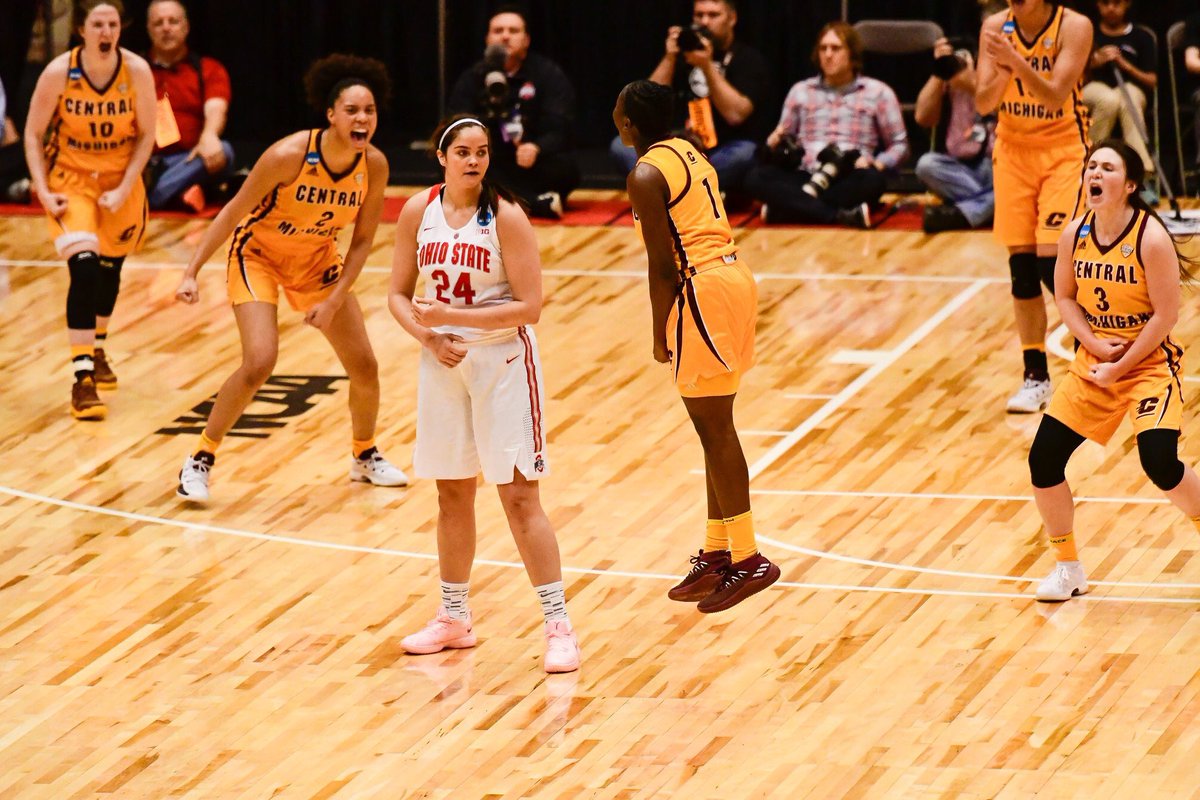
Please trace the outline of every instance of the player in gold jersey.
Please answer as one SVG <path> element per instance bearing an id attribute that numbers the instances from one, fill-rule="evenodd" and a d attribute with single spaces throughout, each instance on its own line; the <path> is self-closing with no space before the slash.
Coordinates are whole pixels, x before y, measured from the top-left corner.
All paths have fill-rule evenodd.
<path id="1" fill-rule="evenodd" d="M 698 610 L 707 613 L 725 610 L 778 580 L 780 569 L 757 551 L 750 505 L 748 468 L 733 420 L 733 406 L 742 374 L 753 365 L 757 294 L 754 278 L 738 254 L 713 167 L 693 143 L 671 136 L 673 95 L 670 88 L 645 80 L 628 84 L 619 95 L 612 116 L 623 144 L 634 148 L 639 160 L 626 181 L 634 216 L 648 255 L 654 359 L 669 366 L 705 453 L 708 519 L 704 548 L 692 560 L 693 570 L 667 594 L 671 599 L 698 603 Z"/>
<path id="2" fill-rule="evenodd" d="M 79 5 L 76 18 L 83 44 L 55 58 L 42 72 L 31 100 L 23 144 L 33 187 L 47 214 L 49 228 L 58 254 L 67 261 L 70 277 L 66 308 L 74 379 L 70 411 L 76 419 L 103 419 L 108 412 L 96 389 L 115 389 L 117 384 L 104 349 L 110 319 L 117 299 L 123 261 L 140 243 L 146 220 L 146 199 L 141 174 L 154 146 L 155 91 L 151 69 L 141 57 L 119 46 L 123 8 L 119 0 L 89 0 Z"/>
<path id="3" fill-rule="evenodd" d="M 274 368 L 278 352 L 277 296 L 281 288 L 293 308 L 304 313 L 304 321 L 323 332 L 349 376 L 353 436 L 350 479 L 390 486 L 407 484 L 406 476 L 382 457 L 374 443 L 379 403 L 378 370 L 359 304 L 351 289 L 369 253 L 380 217 L 389 170 L 384 154 L 369 143 L 377 125 L 377 102 L 385 102 L 391 88 L 385 66 L 377 60 L 334 54 L 312 64 L 305 78 L 306 94 L 314 110 L 324 111 L 329 124 L 325 129 L 293 133 L 272 145 L 257 162 L 240 190 L 210 226 L 187 267 L 176 293 L 179 300 L 193 305 L 200 298 L 196 274 L 218 247 L 233 233 L 227 267 L 227 286 L 242 340 L 243 364 L 222 384 L 199 443 L 180 471 L 178 496 L 195 502 L 209 499 L 208 478 L 219 445 Z M 337 249 L 337 234 L 352 221 L 355 228 L 344 262 Z"/>
<path id="4" fill-rule="evenodd" d="M 1073 497 L 1063 471 L 1072 453 L 1087 438 L 1104 445 L 1126 415 L 1132 422 L 1142 467 L 1153 483 L 1200 528 L 1200 477 L 1177 458 L 1182 412 L 1183 349 L 1171 335 L 1181 307 L 1180 277 L 1192 278 L 1182 262 L 1197 266 L 1197 261 L 1181 256 L 1164 224 L 1140 196 L 1145 169 L 1139 156 L 1123 141 L 1107 140 L 1091 149 L 1083 178 L 1089 212 L 1069 224 L 1060 237 L 1055 272 L 1055 298 L 1063 320 L 1080 344 L 1067 375 L 1054 394 L 1028 455 L 1035 499 L 1057 559 L 1055 570 L 1037 587 L 1038 600 L 1061 601 L 1089 590 L 1074 538 Z"/>
<path id="5" fill-rule="evenodd" d="M 1092 47 L 1092 23 L 1083 15 L 1044 0 L 1010 0 L 1010 9 L 988 17 L 982 26 L 976 98 L 977 109 L 981 114 L 998 113 L 994 152 L 995 236 L 1008 250 L 1014 308 L 1025 368 L 1022 386 L 1006 403 L 1009 413 L 1032 413 L 1045 409 L 1051 390 L 1045 348 L 1047 317 L 1039 279 L 1052 291 L 1055 245 L 1064 224 L 1079 214 L 1079 185 L 1087 143 L 1086 110 L 1082 101 L 1082 76 Z"/>

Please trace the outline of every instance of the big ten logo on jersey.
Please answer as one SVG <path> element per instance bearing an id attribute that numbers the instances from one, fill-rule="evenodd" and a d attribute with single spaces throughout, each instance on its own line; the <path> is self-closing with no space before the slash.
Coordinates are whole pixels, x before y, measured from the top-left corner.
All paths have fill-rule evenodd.
<path id="1" fill-rule="evenodd" d="M 228 435 L 259 439 L 266 438 L 274 431 L 285 426 L 287 421 L 300 416 L 315 406 L 316 398 L 337 393 L 337 382 L 349 380 L 344 376 L 278 375 L 270 377 L 254 396 L 252 403 L 236 422 Z M 156 433 L 167 435 L 194 435 L 203 432 L 215 400 L 215 394 L 173 421 L 173 425 L 161 428 Z M 274 407 L 269 409 L 255 410 L 255 403 Z"/>

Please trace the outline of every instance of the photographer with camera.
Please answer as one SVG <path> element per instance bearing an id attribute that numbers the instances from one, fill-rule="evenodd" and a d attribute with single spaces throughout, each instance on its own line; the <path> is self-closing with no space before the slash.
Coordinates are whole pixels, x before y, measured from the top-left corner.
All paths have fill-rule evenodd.
<path id="1" fill-rule="evenodd" d="M 734 0 L 695 0 L 691 25 L 668 28 L 663 57 L 648 79 L 673 88 L 677 94 L 676 108 L 684 113 L 678 122 L 690 131 L 691 137 L 715 169 L 722 191 L 736 193 L 741 189 L 746 172 L 754 162 L 755 149 L 763 134 L 763 106 L 770 95 L 770 69 L 759 51 L 735 38 L 737 12 Z M 625 172 L 631 171 L 638 159 L 634 149 L 622 144 L 619 137 L 612 140 L 611 153 Z"/>
<path id="2" fill-rule="evenodd" d="M 561 217 L 568 194 L 580 184 L 580 170 L 568 151 L 575 100 L 574 90 L 562 69 L 547 57 L 529 52 L 530 40 L 524 11 L 515 6 L 504 6 L 491 17 L 486 37 L 484 58 L 460 76 L 447 100 L 450 113 L 472 113 L 487 125 L 491 132 L 492 147 L 489 174 L 512 191 L 527 205 L 531 216 L 554 219 Z"/>
<path id="3" fill-rule="evenodd" d="M 931 151 L 921 156 L 914 169 L 921 182 L 944 201 L 941 205 L 929 205 L 924 210 L 923 229 L 927 233 L 980 227 L 991 223 L 994 210 L 991 154 L 994 141 L 995 117 L 978 115 L 974 100 L 976 77 L 974 56 L 965 42 L 957 49 L 947 38 L 941 38 L 933 45 L 934 69 L 916 101 L 915 119 L 924 128 L 935 128 L 947 110 L 949 119 L 945 135 L 945 152 Z"/>
<path id="4" fill-rule="evenodd" d="M 870 228 L 869 206 L 882 196 L 886 183 L 885 170 L 895 169 L 908 154 L 907 136 L 896 94 L 885 83 L 861 75 L 863 45 L 855 29 L 846 22 L 831 22 L 822 29 L 811 57 L 821 75 L 796 83 L 786 96 L 779 124 L 767 138 L 761 160 L 746 177 L 746 191 L 764 203 L 764 220 L 826 224 L 838 223 L 859 228 Z"/>

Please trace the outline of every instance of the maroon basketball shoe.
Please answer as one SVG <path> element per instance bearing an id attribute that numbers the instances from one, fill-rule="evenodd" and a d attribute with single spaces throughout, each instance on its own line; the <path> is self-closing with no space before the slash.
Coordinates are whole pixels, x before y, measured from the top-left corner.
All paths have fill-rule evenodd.
<path id="1" fill-rule="evenodd" d="M 693 567 L 680 583 L 670 589 L 667 596 L 672 600 L 686 602 L 696 602 L 706 598 L 721 585 L 724 570 L 730 565 L 730 551 L 724 550 L 705 551 L 700 550 L 697 556 L 689 557 Z"/>
<path id="2" fill-rule="evenodd" d="M 729 565 L 725 568 L 721 585 L 707 597 L 700 601 L 697 607 L 701 613 L 712 613 L 722 611 L 732 607 L 748 597 L 765 589 L 779 579 L 781 575 L 780 568 L 759 553 L 751 557 Z"/>

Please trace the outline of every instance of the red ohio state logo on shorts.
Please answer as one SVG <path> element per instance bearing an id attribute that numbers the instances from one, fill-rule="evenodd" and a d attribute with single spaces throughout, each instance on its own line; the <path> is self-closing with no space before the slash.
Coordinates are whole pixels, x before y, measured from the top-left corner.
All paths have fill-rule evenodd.
<path id="1" fill-rule="evenodd" d="M 544 472 L 545 468 L 545 462 L 542 454 L 539 453 L 535 455 L 534 464 L 534 470 L 539 473 Z"/>

